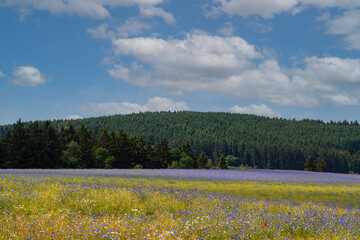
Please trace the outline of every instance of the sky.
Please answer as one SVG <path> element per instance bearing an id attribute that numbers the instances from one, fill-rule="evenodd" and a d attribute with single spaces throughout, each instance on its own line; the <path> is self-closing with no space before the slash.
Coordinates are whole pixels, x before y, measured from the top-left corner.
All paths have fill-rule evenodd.
<path id="1" fill-rule="evenodd" d="M 0 0 L 0 124 L 12 124 L 20 118 L 24 121 L 55 119 L 71 119 L 152 111 L 189 111 L 242 113 L 299 120 L 306 118 L 326 121 L 360 120 L 360 0 L 106 0 Z"/>

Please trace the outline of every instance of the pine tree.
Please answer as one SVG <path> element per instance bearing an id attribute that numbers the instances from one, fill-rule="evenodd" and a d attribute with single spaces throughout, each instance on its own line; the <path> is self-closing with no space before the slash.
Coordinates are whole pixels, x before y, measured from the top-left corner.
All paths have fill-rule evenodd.
<path id="1" fill-rule="evenodd" d="M 61 151 L 61 143 L 57 131 L 50 121 L 45 121 L 41 127 L 40 126 L 41 136 L 40 141 L 42 144 L 41 154 L 40 158 L 41 164 L 42 166 L 46 166 L 48 168 L 58 168 L 62 167 L 59 160 L 60 160 L 62 154 Z"/>
<path id="2" fill-rule="evenodd" d="M 91 130 L 90 132 L 83 124 L 78 131 L 77 134 L 77 139 L 78 139 L 77 143 L 81 146 L 82 157 L 81 157 L 85 167 L 87 168 L 91 168 L 95 167 L 95 165 L 93 157 L 93 149 L 95 145 L 95 139 L 94 135 Z"/>
<path id="3" fill-rule="evenodd" d="M 165 138 L 164 139 L 156 144 L 154 149 L 151 163 L 152 163 L 151 166 L 153 168 L 167 168 L 170 163 L 171 158 L 169 150 L 168 144 Z"/>
<path id="4" fill-rule="evenodd" d="M 219 159 L 218 168 L 222 169 L 226 169 L 228 168 L 226 160 L 223 154 L 222 153 Z"/>
<path id="5" fill-rule="evenodd" d="M 198 159 L 197 160 L 197 167 L 203 169 L 207 168 L 208 167 L 209 159 L 206 155 L 205 152 L 201 152 L 201 153 Z"/>
<path id="6" fill-rule="evenodd" d="M 6 167 L 17 168 L 25 168 L 29 167 L 28 162 L 29 164 L 29 159 L 28 144 L 29 140 L 26 133 L 25 124 L 19 119 L 13 126 L 13 128 L 6 133 L 5 140 L 5 163 Z"/>

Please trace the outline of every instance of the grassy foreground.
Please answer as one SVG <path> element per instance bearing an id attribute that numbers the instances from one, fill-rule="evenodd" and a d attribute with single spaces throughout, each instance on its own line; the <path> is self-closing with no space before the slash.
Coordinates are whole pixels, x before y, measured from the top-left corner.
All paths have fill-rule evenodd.
<path id="1" fill-rule="evenodd" d="M 9 174 L 0 178 L 0 222 L 0 239 L 176 239 L 359 239 L 360 233 L 360 184 L 330 184 L 253 181 L 224 181 L 218 182 L 206 180 L 173 179 L 159 178 L 91 176 L 40 176 L 33 175 L 25 176 Z"/>

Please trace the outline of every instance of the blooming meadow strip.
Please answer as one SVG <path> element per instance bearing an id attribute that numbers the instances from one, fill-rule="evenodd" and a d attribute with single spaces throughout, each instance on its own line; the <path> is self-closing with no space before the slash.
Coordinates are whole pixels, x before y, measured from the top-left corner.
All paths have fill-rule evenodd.
<path id="1" fill-rule="evenodd" d="M 94 170 L 68 171 L 26 170 L 28 171 L 9 170 L 0 174 L 1 189 L 0 194 L 1 220 L 0 239 L 7 239 L 166 239 L 320 239 L 355 239 L 360 236 L 359 223 L 360 215 L 359 206 L 344 206 L 340 195 L 331 203 L 311 201 L 320 192 L 314 190 L 318 187 L 326 191 L 333 191 L 333 196 L 339 194 L 337 187 L 344 188 L 356 198 L 358 191 L 357 184 L 339 186 L 329 183 L 320 186 L 307 184 L 305 188 L 308 198 L 297 202 L 292 199 L 274 200 L 275 196 L 251 197 L 243 195 L 235 189 L 231 192 L 230 188 L 244 187 L 248 185 L 252 188 L 258 188 L 261 193 L 268 193 L 263 190 L 271 185 L 263 180 L 256 182 L 225 179 L 225 182 L 188 179 L 171 177 L 149 176 L 140 175 L 143 170 L 138 173 L 137 177 L 116 175 L 111 172 Z M 272 187 L 291 191 L 300 185 L 277 181 Z M 230 171 L 218 171 L 215 176 L 224 175 Z M 170 171 L 169 175 L 179 173 Z M 249 175 L 255 173 L 250 171 Z"/>

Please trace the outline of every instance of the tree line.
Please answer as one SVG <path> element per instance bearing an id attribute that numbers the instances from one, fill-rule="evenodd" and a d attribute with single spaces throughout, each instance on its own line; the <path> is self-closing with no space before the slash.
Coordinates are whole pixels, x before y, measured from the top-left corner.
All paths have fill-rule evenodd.
<path id="1" fill-rule="evenodd" d="M 172 149 L 165 138 L 153 145 L 150 141 L 145 141 L 142 137 L 130 136 L 122 130 L 117 132 L 101 129 L 97 136 L 83 125 L 77 130 L 71 125 L 57 130 L 50 121 L 40 122 L 31 122 L 26 124 L 19 119 L 6 133 L 4 138 L 0 142 L 0 167 L 3 168 L 212 168 L 213 164 L 203 151 L 197 158 L 192 152 L 189 143 Z M 224 166 L 224 156 L 221 156 L 222 163 L 221 168 L 227 168 L 226 163 Z"/>
<path id="2" fill-rule="evenodd" d="M 360 128 L 358 122 L 333 122 L 325 123 L 319 120 L 304 119 L 302 121 L 262 117 L 250 115 L 223 113 L 210 113 L 186 112 L 162 112 L 121 115 L 74 120 L 57 120 L 50 122 L 32 122 L 22 123 L 22 128 L 29 132 L 43 131 L 55 132 L 60 140 L 57 159 L 58 167 L 103 167 L 130 168 L 134 167 L 155 168 L 194 168 L 198 167 L 198 158 L 202 155 L 208 158 L 207 167 L 218 166 L 222 155 L 226 160 L 227 165 L 231 167 L 245 167 L 271 169 L 287 169 L 338 172 L 343 173 L 353 172 L 360 173 Z M 17 126 L 0 126 L 0 131 L 3 135 L 2 148 L 6 145 L 7 139 Z M 168 151 L 163 151 L 164 157 L 161 164 L 159 152 L 160 143 L 167 146 Z M 77 152 L 81 157 L 81 161 L 74 161 L 78 158 L 69 157 Z M 46 133 L 37 142 L 46 141 Z M 40 158 L 45 158 L 45 150 Z M 101 165 L 95 164 L 102 161 Z M 45 128 L 53 128 L 51 131 Z M 12 162 L 7 160 L 2 162 Z"/>

